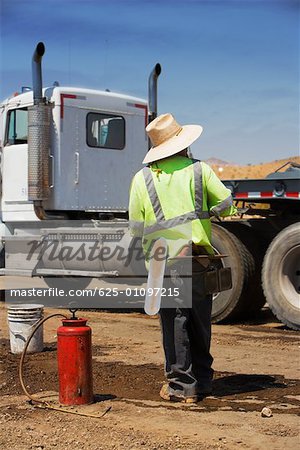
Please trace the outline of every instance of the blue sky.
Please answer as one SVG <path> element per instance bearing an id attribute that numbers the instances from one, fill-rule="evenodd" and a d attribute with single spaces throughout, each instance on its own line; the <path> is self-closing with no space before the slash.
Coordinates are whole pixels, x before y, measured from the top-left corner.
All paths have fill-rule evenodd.
<path id="1" fill-rule="evenodd" d="M 31 85 L 31 57 L 37 41 L 45 41 L 46 51 L 43 62 L 44 85 L 50 85 L 57 79 L 60 84 L 112 90 L 146 98 L 148 74 L 157 61 L 163 66 L 159 83 L 159 113 L 172 112 L 181 124 L 199 123 L 205 128 L 202 137 L 191 147 L 195 156 L 205 160 L 212 156 L 241 164 L 258 163 L 299 154 L 299 1 L 285 0 L 159 0 L 86 0 L 1 0 L 1 70 L 0 99 L 5 98 L 24 85 Z"/>

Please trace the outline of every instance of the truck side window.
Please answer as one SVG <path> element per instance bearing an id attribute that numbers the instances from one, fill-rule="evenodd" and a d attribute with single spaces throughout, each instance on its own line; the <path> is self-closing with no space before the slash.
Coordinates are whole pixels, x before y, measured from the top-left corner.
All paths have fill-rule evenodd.
<path id="1" fill-rule="evenodd" d="M 8 115 L 8 119 L 6 131 L 6 135 L 5 144 L 11 145 L 27 143 L 28 123 L 28 111 L 25 109 L 17 109 L 9 111 Z"/>
<path id="2" fill-rule="evenodd" d="M 123 117 L 108 114 L 92 113 L 87 114 L 87 143 L 89 147 L 94 147 L 114 149 L 122 150 L 125 146 L 125 121 Z"/>

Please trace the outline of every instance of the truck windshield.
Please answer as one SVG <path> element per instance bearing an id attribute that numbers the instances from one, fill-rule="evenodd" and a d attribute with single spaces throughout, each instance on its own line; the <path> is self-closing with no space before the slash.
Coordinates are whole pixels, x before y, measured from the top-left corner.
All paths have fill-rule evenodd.
<path id="1" fill-rule="evenodd" d="M 27 136 L 28 130 L 27 132 L 28 122 L 28 114 L 27 109 L 17 109 L 9 111 L 8 116 L 8 122 L 5 143 L 9 145 L 22 144 L 27 143 Z"/>

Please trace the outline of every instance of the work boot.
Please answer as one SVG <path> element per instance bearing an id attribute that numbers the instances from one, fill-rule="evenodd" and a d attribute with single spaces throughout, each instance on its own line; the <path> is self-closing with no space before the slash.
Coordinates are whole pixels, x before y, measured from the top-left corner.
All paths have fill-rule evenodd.
<path id="1" fill-rule="evenodd" d="M 200 401 L 204 399 L 204 398 L 209 396 L 212 395 L 212 387 L 210 386 L 206 386 L 208 387 L 198 387 L 197 390 L 198 401 Z"/>
<path id="2" fill-rule="evenodd" d="M 179 402 L 188 404 L 192 404 L 197 403 L 198 399 L 198 395 L 192 396 L 186 396 L 175 394 L 170 393 L 169 388 L 169 384 L 165 383 L 162 387 L 160 391 L 160 397 L 166 401 Z"/>

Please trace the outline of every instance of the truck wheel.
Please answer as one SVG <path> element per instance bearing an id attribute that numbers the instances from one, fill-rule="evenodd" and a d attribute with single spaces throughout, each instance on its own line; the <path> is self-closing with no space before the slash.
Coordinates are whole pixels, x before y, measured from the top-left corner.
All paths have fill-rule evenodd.
<path id="1" fill-rule="evenodd" d="M 300 223 L 295 223 L 282 230 L 272 241 L 266 253 L 263 264 L 262 280 L 264 292 L 268 303 L 272 311 L 278 319 L 291 328 L 296 330 L 300 330 L 300 229 Z"/>
<path id="2" fill-rule="evenodd" d="M 213 297 L 212 316 L 212 322 L 217 323 L 223 321 L 231 321 L 243 318 L 247 310 L 246 305 L 247 300 L 246 293 L 249 287 L 249 283 L 253 276 L 255 271 L 255 267 L 253 258 L 242 242 L 230 232 L 218 225 L 212 223 L 212 245 L 217 253 L 228 255 L 228 257 L 224 258 L 222 263 L 224 267 L 231 267 L 232 271 L 232 282 L 233 286 L 231 290 L 224 291 L 217 294 Z"/>
<path id="3" fill-rule="evenodd" d="M 244 291 L 245 300 L 244 305 L 245 309 L 244 314 L 246 319 L 253 317 L 259 312 L 266 302 L 262 286 L 261 278 L 262 266 L 264 255 L 270 242 L 267 242 L 266 238 L 261 236 L 258 230 L 254 229 L 247 221 L 241 222 L 228 221 L 223 223 L 222 226 L 235 235 L 245 246 L 249 255 L 247 256 L 248 262 L 252 266 L 251 271 L 252 275 L 248 285 L 248 289 Z"/>

